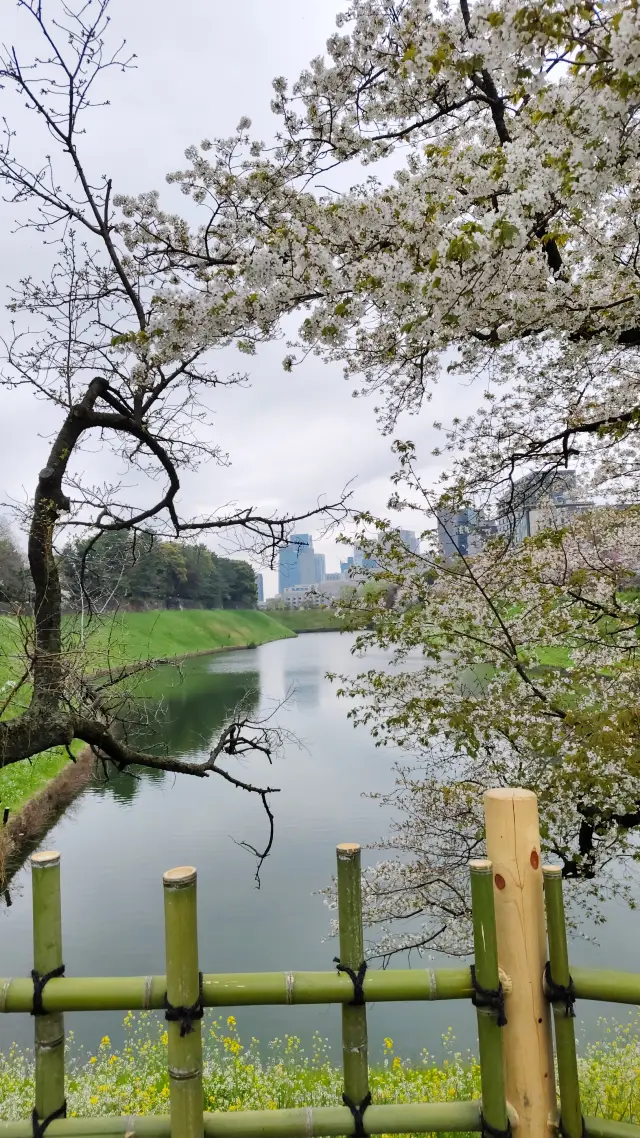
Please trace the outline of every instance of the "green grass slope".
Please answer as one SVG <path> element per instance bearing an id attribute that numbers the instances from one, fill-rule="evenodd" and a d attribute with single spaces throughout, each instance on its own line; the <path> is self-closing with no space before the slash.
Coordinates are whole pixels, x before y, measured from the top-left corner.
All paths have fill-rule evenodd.
<path id="1" fill-rule="evenodd" d="M 345 629 L 345 621 L 338 617 L 334 611 L 327 609 L 310 609 L 308 610 L 273 610 L 273 616 L 275 620 L 295 632 L 330 630 L 340 631 Z"/>
<path id="2" fill-rule="evenodd" d="M 109 666 L 113 668 L 148 660 L 181 657 L 190 654 L 261 644 L 278 639 L 293 637 L 295 633 L 263 612 L 232 610 L 196 610 L 174 611 L 159 610 L 139 613 L 127 612 L 92 623 L 88 640 L 87 667 L 92 672 Z M 70 761 L 68 754 L 62 747 L 11 765 L 0 772 L 0 811 L 7 806 L 14 813 L 53 779 Z M 17 621 L 10 617 L 0 617 L 0 708 L 10 693 L 10 685 L 18 681 L 24 670 L 20 629 Z M 79 630 L 77 618 L 69 618 L 65 623 L 65 631 L 72 642 L 77 641 Z M 24 701 L 18 697 L 5 712 L 7 716 L 17 714 L 30 693 L 25 688 Z M 77 753 L 83 745 L 75 743 L 73 749 Z"/>
<path id="3" fill-rule="evenodd" d="M 91 650 L 96 669 L 105 666 L 108 660 L 113 666 L 148 660 L 178 657 L 191 653 L 222 650 L 226 648 L 254 646 L 295 635 L 267 613 L 251 610 L 192 610 L 174 611 L 160 610 L 144 612 L 125 612 L 93 626 Z"/>

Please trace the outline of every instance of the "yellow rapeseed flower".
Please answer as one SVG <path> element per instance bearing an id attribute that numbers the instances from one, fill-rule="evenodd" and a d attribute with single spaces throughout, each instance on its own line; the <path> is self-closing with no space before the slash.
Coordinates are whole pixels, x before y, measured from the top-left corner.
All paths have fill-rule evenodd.
<path id="1" fill-rule="evenodd" d="M 161 1042 L 164 1046 L 168 1043 L 168 1032 L 164 1031 L 161 1036 Z"/>
<path id="2" fill-rule="evenodd" d="M 93 1055 L 90 1059 L 90 1063 L 94 1064 L 97 1062 L 97 1058 L 94 1056 Z"/>
<path id="3" fill-rule="evenodd" d="M 106 1035 L 102 1037 L 101 1042 L 101 1046 L 105 1047 L 109 1047 L 111 1044 L 110 1037 Z"/>
<path id="4" fill-rule="evenodd" d="M 236 1020 L 234 1016 L 230 1015 L 227 1019 L 227 1023 L 229 1027 L 235 1027 L 236 1025 Z"/>
<path id="5" fill-rule="evenodd" d="M 393 1049 L 393 1041 L 390 1037 L 385 1037 L 384 1042 L 384 1046 L 385 1050 L 389 1051 Z"/>
<path id="6" fill-rule="evenodd" d="M 89 1102 L 90 1100 L 90 1104 L 97 1104 L 99 1100 L 98 1096 L 91 1096 Z"/>

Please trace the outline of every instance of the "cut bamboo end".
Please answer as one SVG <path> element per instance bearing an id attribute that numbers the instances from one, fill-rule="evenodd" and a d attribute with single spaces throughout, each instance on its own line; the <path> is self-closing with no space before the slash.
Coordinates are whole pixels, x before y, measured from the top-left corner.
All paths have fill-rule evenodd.
<path id="1" fill-rule="evenodd" d="M 542 870 L 544 878 L 561 877 L 562 875 L 562 867 L 557 865 L 543 865 Z"/>
<path id="2" fill-rule="evenodd" d="M 37 869 L 60 864 L 61 855 L 59 851 L 41 851 L 32 855 L 31 860 L 32 867 Z"/>
<path id="3" fill-rule="evenodd" d="M 197 871 L 195 867 L 191 866 L 181 866 L 166 871 L 163 875 L 163 885 L 167 888 L 178 888 L 192 884 L 196 881 L 197 875 Z"/>
<path id="4" fill-rule="evenodd" d="M 357 843 L 339 843 L 336 848 L 338 857 L 344 860 L 354 857 L 361 851 L 361 846 Z"/>
<path id="5" fill-rule="evenodd" d="M 488 859 L 475 859 L 469 861 L 469 868 L 472 873 L 483 873 L 492 874 L 492 862 Z"/>

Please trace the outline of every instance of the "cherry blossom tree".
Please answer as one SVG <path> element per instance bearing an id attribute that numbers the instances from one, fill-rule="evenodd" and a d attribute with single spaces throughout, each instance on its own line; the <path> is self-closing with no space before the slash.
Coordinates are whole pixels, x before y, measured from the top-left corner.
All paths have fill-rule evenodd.
<path id="1" fill-rule="evenodd" d="M 175 216 L 165 223 L 170 236 L 158 254 L 152 234 L 132 247 L 111 178 L 94 173 L 84 158 L 84 141 L 92 107 L 104 102 L 105 80 L 132 65 L 124 45 L 111 46 L 107 0 L 43 3 L 39 0 L 18 0 L 19 14 L 37 47 L 24 59 L 20 49 L 5 45 L 0 56 L 0 83 L 7 108 L 0 154 L 0 180 L 5 200 L 15 208 L 16 224 L 40 235 L 52 269 L 45 280 L 25 276 L 11 291 L 12 332 L 6 342 L 0 382 L 8 389 L 25 387 L 52 408 L 58 423 L 26 517 L 32 594 L 22 625 L 26 642 L 25 672 L 4 694 L 0 720 L 0 761 L 4 766 L 80 739 L 119 771 L 137 765 L 200 777 L 214 774 L 260 797 L 273 827 L 267 797 L 275 788 L 256 785 L 226 768 L 225 760 L 252 752 L 269 757 L 284 737 L 271 716 L 263 723 L 240 711 L 227 725 L 203 763 L 143 752 L 129 733 L 130 696 L 122 688 L 125 670 L 114 666 L 96 685 L 88 674 L 85 638 L 61 621 L 62 596 L 55 545 L 59 537 L 83 535 L 84 558 L 79 574 L 86 615 L 93 605 L 86 559 L 103 538 L 126 531 L 134 537 L 181 536 L 237 532 L 258 554 L 271 559 L 293 526 L 310 517 L 343 518 L 345 496 L 299 514 L 268 515 L 252 506 L 221 505 L 208 516 L 185 517 L 180 507 L 181 473 L 207 461 L 226 463 L 224 449 L 214 441 L 203 396 L 226 384 L 244 384 L 243 375 L 218 376 L 209 350 L 246 337 L 254 344 L 272 332 L 274 310 L 245 295 L 232 302 L 235 267 L 250 267 L 252 245 L 232 223 L 237 204 L 232 183 L 221 201 L 219 223 L 212 217 L 198 240 L 200 252 L 188 257 L 187 225 Z M 121 483 L 94 483 L 82 467 L 96 470 L 96 446 L 101 458 L 116 455 L 126 471 Z M 25 153 L 33 153 L 35 137 L 11 125 L 11 111 L 24 126 L 25 113 L 40 136 L 41 152 L 32 165 Z M 208 309 L 207 325 L 201 329 L 191 315 L 198 306 Z"/>
<path id="2" fill-rule="evenodd" d="M 534 787 L 541 799 L 544 846 L 595 901 L 607 887 L 606 865 L 623 854 L 633 858 L 640 806 L 636 675 L 638 534 L 639 311 L 638 130 L 640 100 L 640 23 L 636 6 L 625 1 L 580 4 L 406 0 L 353 0 L 326 49 L 292 85 L 276 79 L 273 105 L 282 125 L 273 148 L 239 135 L 235 145 L 206 143 L 189 151 L 190 167 L 173 176 L 198 203 L 217 202 L 230 172 L 244 213 L 244 237 L 254 242 L 253 283 L 280 280 L 271 296 L 284 312 L 303 309 L 299 335 L 284 363 L 290 369 L 309 351 L 342 362 L 363 393 L 377 392 L 382 427 L 392 432 L 402 411 L 417 412 L 448 373 L 475 383 L 474 413 L 442 425 L 442 482 L 428 485 L 410 443 L 398 444 L 401 466 L 392 506 L 420 507 L 426 516 L 422 555 L 399 548 L 392 522 L 362 516 L 364 528 L 378 526 L 380 542 L 369 547 L 398 602 L 392 610 L 361 599 L 375 626 L 359 643 L 390 648 L 398 667 L 392 675 L 370 669 L 341 689 L 356 700 L 352 714 L 382 741 L 393 740 L 419 756 L 420 767 L 399 772 L 400 819 L 390 841 L 397 854 L 372 873 L 368 885 L 369 918 L 382 928 L 382 951 L 409 945 L 467 949 L 459 921 L 468 915 L 464 866 L 483 840 L 479 803 L 483 786 L 514 782 Z M 535 539 L 518 546 L 510 529 L 478 557 L 443 563 L 430 526 L 466 504 L 515 519 L 516 481 L 523 472 L 537 474 L 541 485 L 570 465 L 598 507 L 566 524 L 552 514 Z M 150 226 L 144 200 L 127 202 L 133 247 Z M 413 916 L 418 931 L 396 936 L 392 923 Z M 359 183 L 344 191 L 344 179 L 358 164 L 366 168 Z M 153 229 L 167 248 L 166 218 L 154 214 Z M 408 660 L 418 650 L 424 665 Z"/>

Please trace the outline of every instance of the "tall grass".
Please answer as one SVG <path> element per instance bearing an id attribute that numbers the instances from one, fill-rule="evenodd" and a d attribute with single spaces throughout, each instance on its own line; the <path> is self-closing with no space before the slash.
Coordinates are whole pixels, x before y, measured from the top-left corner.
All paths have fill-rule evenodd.
<path id="1" fill-rule="evenodd" d="M 233 1015 L 206 1023 L 204 1030 L 204 1084 L 205 1110 L 229 1111 L 341 1104 L 342 1079 L 326 1041 L 317 1035 L 307 1055 L 295 1035 L 273 1040 L 262 1057 L 256 1039 L 243 1043 Z M 105 1035 L 93 1055 L 75 1052 L 67 1063 L 68 1112 L 72 1116 L 148 1114 L 167 1113 L 169 1092 L 166 1065 L 166 1036 L 164 1023 L 151 1013 L 128 1014 L 125 1020 L 125 1044 L 116 1052 Z M 603 1037 L 600 1042 L 589 1044 L 579 1062 L 583 1112 L 619 1121 L 640 1122 L 640 1012 L 633 1021 L 621 1026 L 601 1021 Z M 385 1039 L 383 1064 L 371 1069 L 370 1079 L 373 1103 L 468 1100 L 480 1097 L 480 1070 L 475 1057 L 457 1052 L 452 1034 L 445 1037 L 445 1060 L 438 1065 L 426 1051 L 416 1064 L 396 1055 L 392 1039 Z M 0 1059 L 0 1118 L 10 1120 L 30 1117 L 34 1099 L 33 1055 L 13 1045 Z"/>

